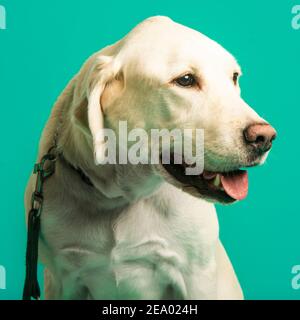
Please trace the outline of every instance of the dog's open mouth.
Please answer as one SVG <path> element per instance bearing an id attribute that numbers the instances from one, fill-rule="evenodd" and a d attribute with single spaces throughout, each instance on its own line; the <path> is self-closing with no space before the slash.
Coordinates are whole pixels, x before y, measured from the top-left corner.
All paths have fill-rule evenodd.
<path id="1" fill-rule="evenodd" d="M 162 164 L 165 169 L 169 174 L 183 185 L 183 187 L 192 187 L 196 188 L 200 195 L 209 199 L 225 203 L 230 203 L 235 201 L 244 199 L 247 195 L 248 191 L 248 176 L 247 171 L 238 169 L 233 171 L 225 172 L 215 172 L 204 170 L 202 174 L 198 175 L 186 175 L 186 163 L 181 164 Z"/>

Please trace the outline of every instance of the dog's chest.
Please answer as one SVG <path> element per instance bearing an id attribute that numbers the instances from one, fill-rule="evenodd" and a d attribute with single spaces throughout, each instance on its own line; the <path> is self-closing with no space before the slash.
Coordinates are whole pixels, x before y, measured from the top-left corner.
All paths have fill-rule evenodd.
<path id="1" fill-rule="evenodd" d="M 54 263 L 60 274 L 73 277 L 91 289 L 93 297 L 102 298 L 114 296 L 117 293 L 110 293 L 113 286 L 120 297 L 128 298 L 128 292 L 132 293 L 132 298 L 161 298 L 171 282 L 175 286 L 176 294 L 182 297 L 193 297 L 196 284 L 194 277 L 202 272 L 212 277 L 215 271 L 214 247 L 218 237 L 218 226 L 214 206 L 179 191 L 167 189 L 148 199 L 140 201 L 129 207 L 114 218 L 85 219 L 69 221 L 62 220 L 54 222 L 57 218 L 53 217 L 51 223 L 60 225 L 54 234 L 49 224 L 43 229 L 48 231 L 46 238 L 57 251 Z M 109 288 L 107 295 L 102 293 L 107 292 L 102 286 Z"/>

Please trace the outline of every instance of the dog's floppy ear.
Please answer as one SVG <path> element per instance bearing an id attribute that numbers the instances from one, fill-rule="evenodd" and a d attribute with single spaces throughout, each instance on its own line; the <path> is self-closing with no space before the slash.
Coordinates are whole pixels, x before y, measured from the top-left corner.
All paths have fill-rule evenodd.
<path id="1" fill-rule="evenodd" d="M 100 102 L 101 100 L 101 96 L 107 83 L 115 77 L 117 73 L 116 65 L 113 57 L 96 54 L 90 58 L 82 68 L 77 77 L 76 82 L 76 87 L 74 97 L 75 103 L 73 115 L 74 115 L 73 119 L 77 127 L 85 134 L 92 137 L 95 163 L 97 165 L 102 163 L 105 155 L 104 126 L 104 117 L 102 107 Z"/>

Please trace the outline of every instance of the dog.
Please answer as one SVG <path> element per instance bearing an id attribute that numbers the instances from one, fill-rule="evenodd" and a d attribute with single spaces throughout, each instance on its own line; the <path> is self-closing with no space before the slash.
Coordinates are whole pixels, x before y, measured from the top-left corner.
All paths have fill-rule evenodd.
<path id="1" fill-rule="evenodd" d="M 44 187 L 44 201 L 39 242 L 39 257 L 45 268 L 45 299 L 243 299 L 243 293 L 229 258 L 219 238 L 219 228 L 214 203 L 229 204 L 246 197 L 248 188 L 247 170 L 241 169 L 262 164 L 267 157 L 276 133 L 272 126 L 259 116 L 240 96 L 239 80 L 241 69 L 233 56 L 217 43 L 197 31 L 179 24 L 167 17 L 157 16 L 144 20 L 119 41 L 92 55 L 69 83 L 56 102 L 40 139 L 38 162 L 52 145 L 55 137 L 60 156 L 56 160 L 55 174 L 46 181 Z M 198 175 L 185 175 L 186 163 L 178 164 L 173 161 L 168 164 L 135 164 L 103 163 L 104 149 L 103 128 L 109 128 L 118 133 L 118 124 L 121 120 L 127 122 L 129 130 L 142 127 L 148 132 L 151 128 L 166 129 L 202 128 L 204 132 L 204 171 Z M 28 213 L 36 179 L 35 175 L 31 175 L 25 193 L 25 208 Z"/>

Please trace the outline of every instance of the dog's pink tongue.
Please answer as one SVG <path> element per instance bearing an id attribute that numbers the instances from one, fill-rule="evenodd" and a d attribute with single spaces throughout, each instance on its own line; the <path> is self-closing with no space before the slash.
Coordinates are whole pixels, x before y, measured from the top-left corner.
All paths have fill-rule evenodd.
<path id="1" fill-rule="evenodd" d="M 248 176 L 247 171 L 243 170 L 239 170 L 237 171 L 221 175 L 221 179 L 222 185 L 227 194 L 233 198 L 237 200 L 241 200 L 245 198 L 247 196 L 248 190 Z"/>

